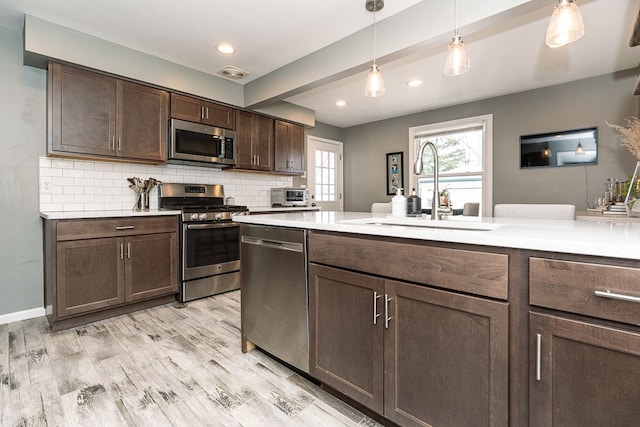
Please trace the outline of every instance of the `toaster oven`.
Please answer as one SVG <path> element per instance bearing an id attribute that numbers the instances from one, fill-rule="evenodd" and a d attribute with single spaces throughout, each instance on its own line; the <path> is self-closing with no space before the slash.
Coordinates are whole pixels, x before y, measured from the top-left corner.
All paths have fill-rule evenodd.
<path id="1" fill-rule="evenodd" d="M 309 205 L 309 189 L 285 187 L 283 188 L 271 188 L 271 203 L 272 207 L 305 207 Z"/>

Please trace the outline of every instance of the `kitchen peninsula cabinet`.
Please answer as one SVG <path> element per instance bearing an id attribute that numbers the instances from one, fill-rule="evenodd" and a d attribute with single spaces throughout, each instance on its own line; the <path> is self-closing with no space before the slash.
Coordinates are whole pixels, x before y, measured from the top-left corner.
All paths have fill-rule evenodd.
<path id="1" fill-rule="evenodd" d="M 506 287 L 507 269 L 505 256 L 501 254 L 476 254 L 480 257 L 474 260 L 472 251 L 404 244 L 404 251 L 393 242 L 311 233 L 309 239 L 309 296 L 311 353 L 310 358 L 311 374 L 324 384 L 402 426 L 490 425 L 508 426 L 508 363 L 509 353 L 508 336 L 509 306 L 506 302 L 398 280 L 403 274 L 396 275 L 387 268 L 393 264 L 408 275 L 420 275 L 424 281 L 441 286 L 452 280 L 462 287 L 470 286 L 474 277 L 462 277 L 477 274 L 477 284 L 493 282 L 494 289 L 485 292 L 496 293 L 499 287 Z M 429 254 L 437 262 L 449 259 L 448 265 L 414 264 L 415 258 L 404 258 L 407 253 L 417 253 L 417 257 Z M 483 271 L 474 271 L 462 264 L 477 264 Z M 395 278 L 383 277 L 381 270 Z M 350 271 L 342 267 L 351 264 Z"/>
<path id="2" fill-rule="evenodd" d="M 50 220 L 45 220 L 45 297 L 49 320 L 54 330 L 76 325 L 149 306 L 165 303 L 174 299 L 178 289 L 178 245 L 177 240 L 178 220 L 176 216 L 158 216 L 141 218 Z"/>
<path id="3" fill-rule="evenodd" d="M 235 109 L 208 101 L 193 97 L 174 93 L 171 93 L 171 118 L 173 118 L 234 130 L 236 129 L 235 116 Z"/>
<path id="4" fill-rule="evenodd" d="M 587 262 L 531 257 L 529 263 L 531 312 L 530 319 L 530 426 L 580 426 L 589 425 L 624 426 L 637 425 L 640 419 L 640 327 L 640 269 L 633 267 L 606 265 Z"/>
<path id="5" fill-rule="evenodd" d="M 236 168 L 240 169 L 269 171 L 273 171 L 274 128 L 274 119 L 258 114 L 237 110 L 236 115 L 236 135 L 238 151 Z"/>
<path id="6" fill-rule="evenodd" d="M 48 96 L 49 108 L 49 133 L 48 154 L 56 156 L 87 157 L 148 163 L 161 163 L 167 161 L 167 131 L 169 95 L 166 91 L 113 77 L 108 75 L 58 63 L 50 63 L 48 76 L 49 80 Z"/>
<path id="7" fill-rule="evenodd" d="M 302 126 L 279 120 L 275 120 L 275 155 L 274 168 L 276 172 L 291 174 L 303 174 L 305 171 L 305 156 L 304 129 Z"/>

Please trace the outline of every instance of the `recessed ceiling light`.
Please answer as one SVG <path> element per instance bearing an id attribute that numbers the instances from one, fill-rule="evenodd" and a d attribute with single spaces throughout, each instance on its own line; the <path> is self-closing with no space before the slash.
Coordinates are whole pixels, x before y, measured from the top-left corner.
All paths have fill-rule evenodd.
<path id="1" fill-rule="evenodd" d="M 346 106 L 346 101 L 342 100 L 339 100 L 335 102 L 336 106 L 341 107 Z"/>
<path id="2" fill-rule="evenodd" d="M 410 87 L 415 87 L 420 85 L 424 82 L 423 81 L 415 79 L 416 80 L 411 80 L 407 82 L 407 85 Z"/>
<path id="3" fill-rule="evenodd" d="M 221 53 L 226 54 L 231 54 L 235 52 L 235 50 L 231 45 L 224 43 L 216 45 L 216 50 Z"/>

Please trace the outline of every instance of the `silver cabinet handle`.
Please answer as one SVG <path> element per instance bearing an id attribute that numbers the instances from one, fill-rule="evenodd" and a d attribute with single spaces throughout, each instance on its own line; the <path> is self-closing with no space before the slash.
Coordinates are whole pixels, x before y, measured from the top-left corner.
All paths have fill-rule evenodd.
<path id="1" fill-rule="evenodd" d="M 374 291 L 373 304 L 373 324 L 376 325 L 377 323 L 377 318 L 381 316 L 381 315 L 382 314 L 377 312 L 377 300 L 382 297 L 376 292 L 378 291 Z"/>
<path id="2" fill-rule="evenodd" d="M 127 258 L 130 259 L 131 259 L 131 243 L 129 243 L 131 242 L 127 243 Z"/>
<path id="3" fill-rule="evenodd" d="M 640 303 L 640 297 L 610 292 L 611 291 L 594 291 L 595 296 L 612 299 L 630 302 Z"/>
<path id="4" fill-rule="evenodd" d="M 540 333 L 538 333 L 536 339 L 536 380 L 539 381 L 541 380 L 541 341 L 542 337 Z"/>
<path id="5" fill-rule="evenodd" d="M 208 121 L 209 117 L 209 111 L 208 107 L 205 108 L 206 114 L 206 118 Z"/>
<path id="6" fill-rule="evenodd" d="M 119 226 L 115 227 L 115 230 L 119 231 L 126 230 L 132 230 L 136 227 L 132 225 L 128 226 Z"/>
<path id="7" fill-rule="evenodd" d="M 118 140 L 118 152 L 122 151 L 121 150 L 121 138 L 119 135 Z"/>
<path id="8" fill-rule="evenodd" d="M 257 157 L 256 165 L 260 165 L 260 159 L 259 155 L 255 156 Z"/>
<path id="9" fill-rule="evenodd" d="M 393 317 L 389 316 L 389 302 L 393 299 L 387 296 L 389 295 L 385 294 L 385 329 L 388 329 L 389 325 L 389 323 L 392 318 Z"/>
<path id="10" fill-rule="evenodd" d="M 124 245 L 122 242 L 120 245 L 120 259 L 124 259 Z"/>
<path id="11" fill-rule="evenodd" d="M 112 135 L 111 140 L 111 142 L 109 146 L 109 150 L 111 150 L 115 151 L 115 137 L 116 136 Z"/>
<path id="12" fill-rule="evenodd" d="M 204 111 L 204 106 L 201 106 L 201 119 L 204 119 L 205 118 Z"/>

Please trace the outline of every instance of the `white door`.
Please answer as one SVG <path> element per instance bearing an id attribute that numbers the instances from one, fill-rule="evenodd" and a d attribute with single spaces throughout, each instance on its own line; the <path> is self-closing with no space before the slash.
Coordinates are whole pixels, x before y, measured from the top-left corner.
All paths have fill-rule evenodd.
<path id="1" fill-rule="evenodd" d="M 308 136 L 307 143 L 307 185 L 310 191 L 311 200 L 324 211 L 343 211 L 343 161 L 342 157 L 343 149 L 343 144 L 342 142 L 325 139 L 312 136 Z"/>

